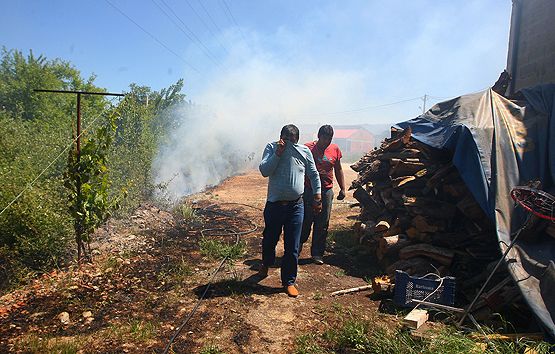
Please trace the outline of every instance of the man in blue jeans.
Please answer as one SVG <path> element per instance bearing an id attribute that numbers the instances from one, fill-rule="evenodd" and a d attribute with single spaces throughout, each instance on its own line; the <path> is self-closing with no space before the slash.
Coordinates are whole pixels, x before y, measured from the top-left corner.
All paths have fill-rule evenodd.
<path id="1" fill-rule="evenodd" d="M 265 227 L 263 232 L 262 251 L 262 266 L 259 272 L 259 276 L 266 277 L 268 273 L 268 268 L 275 263 L 275 249 L 283 228 L 284 238 L 284 253 L 281 265 L 281 280 L 287 294 L 292 297 L 298 296 L 298 291 L 294 284 L 296 280 L 300 241 L 304 210 L 303 196 L 305 175 L 309 178 L 313 187 L 313 208 L 315 213 L 320 212 L 322 204 L 321 199 L 320 180 L 312 154 L 306 146 L 298 144 L 299 136 L 299 129 L 294 125 L 290 124 L 282 128 L 279 141 L 267 144 L 259 168 L 262 175 L 269 178 L 267 200 L 264 212 Z"/>

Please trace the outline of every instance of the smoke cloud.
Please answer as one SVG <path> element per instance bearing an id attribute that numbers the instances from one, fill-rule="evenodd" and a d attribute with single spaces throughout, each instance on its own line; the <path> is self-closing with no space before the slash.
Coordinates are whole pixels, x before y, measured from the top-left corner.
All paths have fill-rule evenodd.
<path id="1" fill-rule="evenodd" d="M 260 48 L 256 50 L 251 48 L 232 53 L 223 70 L 217 73 L 194 99 L 196 106 L 177 109 L 175 113 L 181 121 L 180 128 L 173 132 L 170 141 L 161 147 L 153 168 L 155 183 L 167 184 L 167 194 L 174 199 L 200 191 L 209 186 L 218 184 L 227 177 L 240 173 L 259 164 L 265 145 L 269 142 L 277 140 L 282 126 L 290 123 L 298 125 L 309 122 L 302 114 L 319 112 L 325 107 L 343 107 L 351 103 L 362 84 L 361 76 L 347 72 L 322 70 L 301 65 L 286 65 Z M 319 123 L 315 117 L 312 123 Z"/>

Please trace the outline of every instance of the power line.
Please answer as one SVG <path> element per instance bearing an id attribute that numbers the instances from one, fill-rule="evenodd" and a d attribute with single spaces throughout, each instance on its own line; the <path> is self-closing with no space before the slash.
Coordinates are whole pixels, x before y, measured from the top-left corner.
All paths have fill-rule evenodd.
<path id="1" fill-rule="evenodd" d="M 233 15 L 226 1 L 225 0 L 221 0 L 225 7 L 225 10 L 227 10 L 227 13 L 225 14 L 229 14 L 229 17 L 238 29 L 246 45 L 247 43 L 246 37 L 244 34 L 241 28 L 238 24 Z"/>
<path id="2" fill-rule="evenodd" d="M 70 148 L 71 148 L 82 135 L 93 126 L 96 121 L 106 112 L 108 108 L 105 108 L 98 116 L 94 118 L 92 122 L 77 136 L 73 139 L 71 143 L 60 152 L 47 166 L 47 167 L 42 170 L 31 182 L 27 184 L 25 188 L 0 212 L 0 216 L 1 215 L 22 196 L 28 189 L 32 187 L 41 176 Z M 112 104 L 115 98 L 114 97 L 111 101 Z"/>
<path id="3" fill-rule="evenodd" d="M 418 97 L 412 98 L 398 101 L 379 105 L 370 106 L 362 107 L 354 109 L 340 111 L 316 113 L 300 114 L 289 115 L 293 117 L 312 116 L 326 116 L 339 115 L 349 113 L 354 113 L 382 107 L 390 106 L 402 103 L 418 100 L 422 99 L 422 95 Z"/>
<path id="4" fill-rule="evenodd" d="M 230 54 L 228 50 L 223 44 L 220 40 L 216 32 L 215 34 L 212 29 L 208 25 L 192 5 L 189 0 L 185 0 L 185 1 L 190 8 L 212 35 L 218 42 L 218 43 L 224 51 L 226 54 Z M 215 22 L 201 1 L 200 0 L 198 1 L 204 11 L 207 15 L 210 20 L 215 27 L 217 32 L 223 32 Z"/>
<path id="5" fill-rule="evenodd" d="M 185 28 L 190 34 L 190 35 L 186 33 L 182 27 L 174 21 L 164 9 L 154 0 L 152 1 L 164 14 L 174 25 L 180 29 L 180 30 L 186 37 L 195 42 L 202 47 L 201 50 L 203 49 L 205 55 L 213 61 L 217 65 L 223 65 L 218 62 L 217 58 L 212 54 L 208 48 L 185 23 L 176 13 L 164 0 L 160 0 L 170 11 L 174 17 L 178 19 Z"/>
<path id="6" fill-rule="evenodd" d="M 200 74 L 199 70 L 197 69 L 191 64 L 177 53 L 170 48 L 148 31 L 135 21 L 120 9 L 108 0 L 104 0 L 122 15 L 125 17 L 134 24 L 145 33 L 149 36 L 160 45 L 175 56 L 182 61 L 194 71 Z"/>

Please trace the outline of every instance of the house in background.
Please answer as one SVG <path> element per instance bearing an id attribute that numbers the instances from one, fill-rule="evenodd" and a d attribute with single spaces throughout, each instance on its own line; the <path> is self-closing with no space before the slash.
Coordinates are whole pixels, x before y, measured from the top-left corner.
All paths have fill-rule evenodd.
<path id="1" fill-rule="evenodd" d="M 361 125 L 332 125 L 334 132 L 333 143 L 337 144 L 342 151 L 345 161 L 356 161 L 366 153 L 374 148 L 376 142 L 374 134 Z M 300 141 L 304 143 L 311 141 L 317 140 L 317 133 L 320 125 L 310 124 L 300 125 Z"/>
<path id="2" fill-rule="evenodd" d="M 374 137 L 367 129 L 357 126 L 346 128 L 339 128 L 335 129 L 334 134 L 333 142 L 338 145 L 344 154 L 350 154 L 359 153 L 362 155 L 370 150 L 374 147 Z"/>

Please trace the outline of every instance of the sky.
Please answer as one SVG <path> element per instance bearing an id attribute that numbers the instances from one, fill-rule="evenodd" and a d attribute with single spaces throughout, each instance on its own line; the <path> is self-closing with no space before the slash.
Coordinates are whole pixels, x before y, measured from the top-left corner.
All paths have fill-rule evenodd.
<path id="1" fill-rule="evenodd" d="M 279 116 L 282 122 L 348 124 L 389 124 L 413 118 L 422 112 L 424 94 L 427 99 L 425 109 L 439 101 L 484 89 L 492 85 L 506 66 L 511 6 L 511 0 L 409 0 L 281 1 L 259 0 L 98 0 L 94 1 L 42 0 L 3 1 L 0 16 L 0 46 L 69 61 L 85 75 L 96 74 L 96 84 L 112 92 L 126 91 L 132 82 L 159 90 L 183 78 L 185 82 L 184 92 L 191 101 L 218 111 L 232 111 L 240 115 L 262 117 Z"/>

